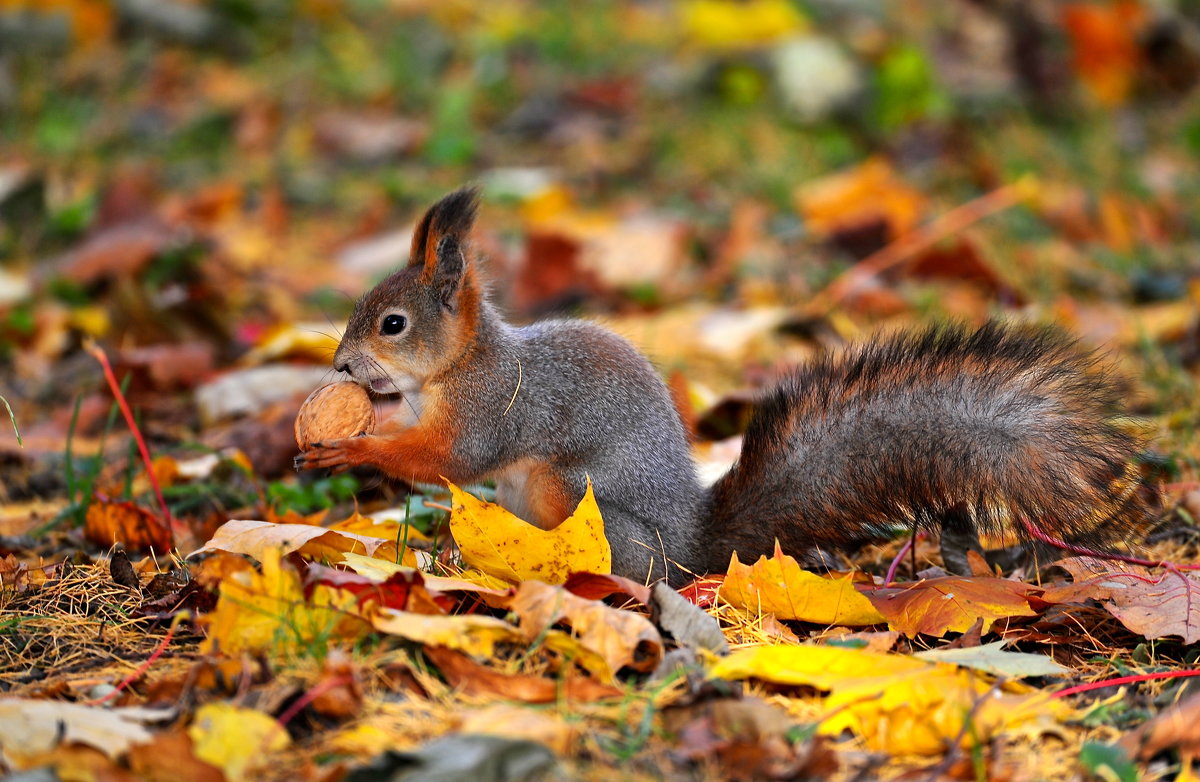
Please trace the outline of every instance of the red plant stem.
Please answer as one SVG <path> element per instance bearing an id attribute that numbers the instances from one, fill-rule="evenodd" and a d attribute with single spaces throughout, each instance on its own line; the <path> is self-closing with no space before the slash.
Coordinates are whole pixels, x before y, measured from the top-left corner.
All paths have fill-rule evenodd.
<path id="1" fill-rule="evenodd" d="M 351 684 L 351 678 L 346 676 L 332 677 L 319 682 L 292 703 L 276 720 L 281 729 L 285 729 L 287 724 L 303 709 L 324 693 L 336 687 Z"/>
<path id="2" fill-rule="evenodd" d="M 1190 669 L 1178 671 L 1170 671 L 1124 676 L 1073 686 L 1052 694 L 1052 698 L 1059 698 L 1087 691 L 1125 684 L 1160 679 L 1180 678 L 1196 676 L 1200 676 L 1200 669 Z"/>
<path id="3" fill-rule="evenodd" d="M 908 552 L 914 545 L 916 540 L 917 534 L 910 536 L 891 562 L 885 577 L 884 587 L 888 586 L 893 582 L 900 563 Z"/>
<path id="4" fill-rule="evenodd" d="M 118 684 L 115 689 L 102 697 L 84 703 L 88 706 L 98 706 L 113 698 L 142 676 L 162 654 L 172 639 L 178 623 L 178 618 L 169 628 L 167 633 L 158 646 L 145 662 Z"/>
<path id="5" fill-rule="evenodd" d="M 125 397 L 121 391 L 109 361 L 102 348 L 95 345 L 90 345 L 86 348 L 101 365 L 107 382 L 137 444 L 149 479 L 160 506 L 166 530 L 171 541 L 171 546 L 174 547 L 174 539 L 173 532 L 175 524 L 164 498 L 147 446 Z"/>
<path id="6" fill-rule="evenodd" d="M 1046 533 L 1027 519 L 1022 517 L 1020 521 L 1026 532 L 1039 541 L 1068 552 L 1083 556 L 1087 556 L 1110 561 L 1116 561 L 1146 567 L 1163 567 L 1175 570 L 1200 570 L 1200 564 L 1181 565 L 1162 560 L 1156 561 L 1108 552 L 1101 552 L 1082 546 L 1074 545 Z"/>

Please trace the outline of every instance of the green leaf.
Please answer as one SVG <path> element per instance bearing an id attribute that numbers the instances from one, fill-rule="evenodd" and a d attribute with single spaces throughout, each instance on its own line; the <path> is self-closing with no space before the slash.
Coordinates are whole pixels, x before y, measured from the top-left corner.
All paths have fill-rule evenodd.
<path id="1" fill-rule="evenodd" d="M 1138 776 L 1136 767 L 1128 757 L 1123 749 L 1116 745 L 1112 745 L 1095 742 L 1086 742 L 1080 753 L 1080 762 L 1091 774 L 1106 780 L 1117 780 L 1121 782 L 1137 782 Z"/>

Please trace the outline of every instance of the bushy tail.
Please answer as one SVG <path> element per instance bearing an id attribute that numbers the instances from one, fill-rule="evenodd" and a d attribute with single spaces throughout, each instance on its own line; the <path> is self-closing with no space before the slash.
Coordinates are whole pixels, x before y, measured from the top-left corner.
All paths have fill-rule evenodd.
<path id="1" fill-rule="evenodd" d="M 800 555 L 813 549 L 835 550 L 890 535 L 898 523 L 1028 537 L 1023 518 L 1057 539 L 1099 547 L 1143 533 L 1155 515 L 1157 496 L 1145 483 L 1135 463 L 1144 441 L 1123 422 L 1118 389 L 1094 355 L 1052 330 L 988 325 L 976 331 L 945 327 L 878 341 L 798 369 L 767 394 L 749 425 L 739 463 L 711 489 L 706 531 L 710 570 L 724 571 L 732 549 L 744 560 L 770 553 L 776 538 L 787 552 Z"/>

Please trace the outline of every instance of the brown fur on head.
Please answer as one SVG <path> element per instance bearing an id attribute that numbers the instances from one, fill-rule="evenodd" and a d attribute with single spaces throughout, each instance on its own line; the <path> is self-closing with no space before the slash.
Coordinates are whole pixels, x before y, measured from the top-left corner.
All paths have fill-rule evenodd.
<path id="1" fill-rule="evenodd" d="M 348 371 L 359 384 L 380 393 L 413 392 L 420 390 L 428 380 L 454 365 L 462 356 L 474 338 L 481 302 L 481 293 L 474 264 L 469 260 L 467 240 L 477 212 L 478 192 L 473 188 L 463 188 L 444 197 L 426 212 L 414 232 L 409 265 L 384 279 L 357 302 L 332 363 L 340 371 Z"/>

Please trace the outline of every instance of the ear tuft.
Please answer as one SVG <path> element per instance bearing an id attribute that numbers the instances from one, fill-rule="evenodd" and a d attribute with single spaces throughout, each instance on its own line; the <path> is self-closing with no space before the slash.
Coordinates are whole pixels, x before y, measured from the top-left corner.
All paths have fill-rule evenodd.
<path id="1" fill-rule="evenodd" d="M 431 281 L 438 272 L 444 239 L 452 239 L 457 254 L 461 256 L 461 249 L 464 245 L 475 220 L 479 201 L 479 191 L 476 186 L 462 188 L 449 194 L 433 205 L 423 216 L 414 233 L 411 250 L 410 265 L 423 267 L 423 278 Z"/>

